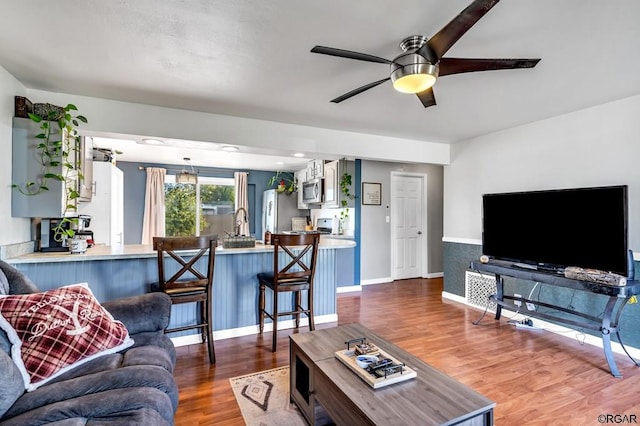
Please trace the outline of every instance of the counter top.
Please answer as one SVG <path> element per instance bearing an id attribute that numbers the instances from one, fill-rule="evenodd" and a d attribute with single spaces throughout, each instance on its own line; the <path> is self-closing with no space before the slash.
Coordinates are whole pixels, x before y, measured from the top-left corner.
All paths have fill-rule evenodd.
<path id="1" fill-rule="evenodd" d="M 156 254 L 151 245 L 118 245 L 114 246 L 98 245 L 88 249 L 84 254 L 72 254 L 68 252 L 36 252 L 7 259 L 5 261 L 11 264 L 42 263 L 88 261 L 124 259 L 154 258 Z M 216 255 L 225 255 L 259 253 L 268 252 L 273 251 L 273 246 L 269 245 L 265 245 L 260 242 L 256 242 L 256 246 L 251 248 L 224 249 L 221 246 L 216 249 Z M 328 237 L 323 237 L 320 241 L 319 249 L 339 249 L 353 247 L 356 245 L 355 241 Z"/>

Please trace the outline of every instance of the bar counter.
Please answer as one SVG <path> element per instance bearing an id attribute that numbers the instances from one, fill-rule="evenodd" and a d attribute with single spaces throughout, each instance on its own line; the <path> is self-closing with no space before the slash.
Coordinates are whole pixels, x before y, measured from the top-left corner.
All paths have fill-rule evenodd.
<path id="1" fill-rule="evenodd" d="M 121 297 L 143 294 L 150 291 L 151 284 L 158 280 L 156 252 L 149 245 L 126 245 L 122 246 L 94 246 L 82 254 L 58 253 L 32 253 L 5 260 L 28 276 L 42 291 L 74 283 L 87 282 L 99 301 L 106 301 Z M 213 297 L 214 338 L 218 339 L 258 333 L 258 285 L 256 274 L 273 269 L 273 246 L 257 244 L 252 248 L 226 249 L 218 247 L 216 251 Z M 314 309 L 316 323 L 337 321 L 336 291 L 338 276 L 336 260 L 341 250 L 354 247 L 355 241 L 323 237 L 320 242 L 315 279 Z M 191 304 L 173 306 L 170 328 L 188 324 L 195 319 L 195 307 Z M 194 343 L 200 338 L 196 330 L 171 334 L 177 345 Z M 279 301 L 280 306 L 287 306 L 292 302 L 289 294 L 281 294 Z M 267 292 L 267 306 L 271 305 L 271 292 Z M 289 321 L 285 318 L 278 326 L 286 327 Z"/>

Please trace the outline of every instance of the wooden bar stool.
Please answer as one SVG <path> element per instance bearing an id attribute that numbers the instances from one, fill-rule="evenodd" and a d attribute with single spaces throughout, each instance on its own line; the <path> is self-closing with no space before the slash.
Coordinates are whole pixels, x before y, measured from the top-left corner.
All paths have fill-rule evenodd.
<path id="1" fill-rule="evenodd" d="M 195 324 L 173 328 L 165 330 L 165 333 L 177 332 L 196 328 L 201 330 L 202 342 L 207 341 L 210 364 L 216 364 L 212 326 L 212 289 L 214 273 L 215 251 L 217 244 L 217 235 L 189 237 L 153 237 L 153 248 L 157 253 L 159 281 L 159 290 L 169 295 L 173 304 L 196 303 L 199 308 L 200 320 Z M 206 255 L 208 255 L 206 272 L 202 272 L 196 268 L 195 263 Z M 195 254 L 177 253 L 182 250 L 198 250 Z M 175 270 L 176 262 L 179 269 L 174 273 L 168 272 L 172 266 Z M 169 261 L 172 258 L 175 262 Z"/>
<path id="2" fill-rule="evenodd" d="M 299 328 L 301 314 L 307 315 L 309 322 L 309 329 L 314 330 L 313 300 L 315 271 L 320 234 L 315 233 L 307 234 L 272 234 L 271 240 L 274 247 L 273 262 L 273 272 L 260 273 L 257 275 L 259 283 L 259 333 L 263 333 L 265 317 L 269 317 L 273 322 L 272 345 L 272 352 L 276 352 L 277 340 L 277 320 L 279 316 L 291 315 L 295 316 L 295 328 Z M 292 311 L 280 312 L 278 306 L 278 293 L 293 292 L 295 296 Z M 270 314 L 265 308 L 265 287 L 271 288 L 273 295 L 273 308 Z M 307 291 L 307 298 L 306 309 L 302 306 L 301 291 Z M 281 262 L 284 266 L 280 267 Z"/>

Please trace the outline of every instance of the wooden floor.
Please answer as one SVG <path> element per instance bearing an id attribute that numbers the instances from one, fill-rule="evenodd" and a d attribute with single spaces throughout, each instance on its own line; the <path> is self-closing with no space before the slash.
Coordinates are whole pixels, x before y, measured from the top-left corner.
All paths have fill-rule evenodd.
<path id="1" fill-rule="evenodd" d="M 478 326 L 471 324 L 481 316 L 481 311 L 441 298 L 442 280 L 419 279 L 367 286 L 361 292 L 338 295 L 339 324 L 359 322 L 430 364 L 496 402 L 495 421 L 496 425 L 599 425 L 598 415 L 635 415 L 636 422 L 640 421 L 640 370 L 626 356 L 616 355 L 617 364 L 625 379 L 616 379 L 609 373 L 602 349 L 588 345 L 581 345 L 576 334 L 561 336 L 548 332 L 516 329 L 504 320 L 496 321 L 488 314 Z M 178 348 L 178 358 L 175 375 L 180 391 L 180 403 L 176 416 L 176 425 L 240 425 L 244 423 L 228 382 L 229 378 L 281 366 L 288 365 L 288 330 L 279 332 L 278 353 L 270 353 L 271 333 L 216 341 L 217 365 L 209 366 L 205 345 L 195 345 Z M 335 323 L 318 325 L 318 328 L 334 327 Z"/>

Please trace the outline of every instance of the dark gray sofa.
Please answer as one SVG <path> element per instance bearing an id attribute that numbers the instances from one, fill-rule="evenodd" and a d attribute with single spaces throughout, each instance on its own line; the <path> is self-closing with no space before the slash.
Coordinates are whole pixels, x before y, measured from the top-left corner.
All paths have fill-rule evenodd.
<path id="1" fill-rule="evenodd" d="M 176 355 L 172 341 L 163 334 L 170 318 L 171 302 L 168 296 L 162 293 L 151 293 L 143 295 L 116 300 L 102 304 L 115 318 L 123 322 L 135 344 L 124 351 L 99 357 L 73 369 L 31 392 L 25 392 L 24 384 L 17 366 L 10 357 L 10 343 L 6 334 L 0 329 L 0 426 L 54 424 L 58 426 L 97 425 L 172 425 L 178 402 L 178 390 L 173 377 Z M 25 275 L 0 260 L 0 291 L 8 289 L 8 294 L 25 294 L 40 291 Z"/>

